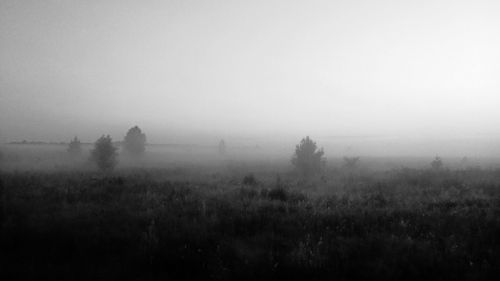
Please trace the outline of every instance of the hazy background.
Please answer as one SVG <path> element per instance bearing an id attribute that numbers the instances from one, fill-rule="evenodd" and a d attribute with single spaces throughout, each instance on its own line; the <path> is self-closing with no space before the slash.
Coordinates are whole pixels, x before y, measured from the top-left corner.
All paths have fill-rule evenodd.
<path id="1" fill-rule="evenodd" d="M 122 1 L 45 1 L 0 0 L 0 142 L 19 140 L 67 141 L 76 134 L 84 141 L 93 141 L 105 132 L 120 141 L 131 126 L 138 125 L 147 133 L 149 143 L 181 143 L 216 144 L 221 137 L 230 145 L 292 148 L 304 135 L 309 135 L 333 155 L 411 155 L 500 156 L 500 1 L 387 1 L 295 1 L 287 0 L 245 1 Z"/>

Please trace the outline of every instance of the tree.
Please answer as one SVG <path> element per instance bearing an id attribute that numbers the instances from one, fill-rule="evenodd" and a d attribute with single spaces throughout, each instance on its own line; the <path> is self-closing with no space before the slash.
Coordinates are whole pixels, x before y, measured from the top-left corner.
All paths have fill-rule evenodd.
<path id="1" fill-rule="evenodd" d="M 324 153 L 323 148 L 318 150 L 316 143 L 308 137 L 302 139 L 299 145 L 296 146 L 295 154 L 292 159 L 292 163 L 295 167 L 303 176 L 307 178 L 316 174 L 320 173 L 323 169 L 326 163 L 326 159 L 323 157 Z"/>
<path id="2" fill-rule="evenodd" d="M 141 130 L 138 126 L 133 126 L 135 127 L 130 128 L 126 135 L 124 139 L 124 145 L 126 152 L 130 154 L 130 155 L 137 156 L 141 155 L 145 152 L 146 136 Z"/>
<path id="3" fill-rule="evenodd" d="M 72 156 L 77 156 L 81 155 L 82 151 L 81 144 L 80 140 L 75 136 L 73 140 L 69 143 L 67 151 Z"/>
<path id="4" fill-rule="evenodd" d="M 469 164 L 469 159 L 465 156 L 461 159 L 460 164 L 460 168 L 462 169 L 466 169 Z"/>
<path id="5" fill-rule="evenodd" d="M 224 140 L 220 140 L 218 147 L 219 153 L 219 154 L 224 155 L 226 152 L 226 145 Z"/>
<path id="6" fill-rule="evenodd" d="M 113 169 L 117 163 L 117 148 L 113 146 L 112 139 L 109 135 L 105 136 L 104 135 L 98 139 L 95 143 L 94 148 L 91 153 L 91 160 L 95 162 L 99 168 L 103 171 L 109 171 Z"/>
<path id="7" fill-rule="evenodd" d="M 431 165 L 432 169 L 437 170 L 441 170 L 443 168 L 443 164 L 442 159 L 438 156 L 436 156 L 434 160 L 431 163 Z"/>

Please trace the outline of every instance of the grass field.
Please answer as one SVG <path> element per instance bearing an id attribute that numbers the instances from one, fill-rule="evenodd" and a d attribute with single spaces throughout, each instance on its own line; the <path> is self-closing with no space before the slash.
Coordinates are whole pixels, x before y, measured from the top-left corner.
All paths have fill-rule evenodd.
<path id="1" fill-rule="evenodd" d="M 364 168 L 353 170 L 331 167 L 320 177 L 307 181 L 299 179 L 284 162 L 249 163 L 233 161 L 215 165 L 183 165 L 164 167 L 144 166 L 140 168 L 125 165 L 110 174 L 102 174 L 84 165 L 80 168 L 61 164 L 51 169 L 15 169 L 8 165 L 0 174 L 0 276 L 4 280 L 309 280 L 495 280 L 500 274 L 500 170 L 472 168 L 435 171 L 425 168 L 402 168 L 383 170 Z"/>

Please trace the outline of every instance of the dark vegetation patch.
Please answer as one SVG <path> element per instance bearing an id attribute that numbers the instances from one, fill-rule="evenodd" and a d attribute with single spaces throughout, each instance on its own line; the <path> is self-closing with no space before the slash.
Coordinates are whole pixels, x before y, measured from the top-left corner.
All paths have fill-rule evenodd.
<path id="1" fill-rule="evenodd" d="M 258 184 L 258 183 L 254 174 L 250 174 L 246 175 L 243 179 L 243 184 L 245 185 L 249 185 L 254 186 Z"/>
<path id="2" fill-rule="evenodd" d="M 306 192 L 292 180 L 278 179 L 257 184 L 254 176 L 234 184 L 218 179 L 219 183 L 161 180 L 144 171 L 121 173 L 109 176 L 91 173 L 66 172 L 62 173 L 13 172 L 0 174 L 0 275 L 3 280 L 124 280 L 335 280 L 491 280 L 500 275 L 500 183 L 498 173 L 492 171 L 454 172 L 445 171 L 438 174 L 432 171 L 402 170 L 389 173 L 356 178 L 329 178 L 324 184 L 336 190 L 325 194 L 309 187 Z"/>

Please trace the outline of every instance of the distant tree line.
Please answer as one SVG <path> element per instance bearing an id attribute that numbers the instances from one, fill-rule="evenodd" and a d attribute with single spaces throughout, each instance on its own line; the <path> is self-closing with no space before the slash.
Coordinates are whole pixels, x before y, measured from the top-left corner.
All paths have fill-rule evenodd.
<path id="1" fill-rule="evenodd" d="M 113 170 L 118 162 L 118 148 L 113 143 L 113 141 L 110 135 L 103 135 L 98 139 L 96 140 L 91 151 L 90 160 L 102 171 L 108 172 Z M 141 157 L 145 152 L 146 136 L 138 126 L 130 128 L 124 138 L 122 144 L 126 154 L 132 157 Z M 72 157 L 79 157 L 82 153 L 82 144 L 76 135 L 68 144 L 67 152 Z"/>
<path id="2" fill-rule="evenodd" d="M 302 177 L 307 179 L 323 173 L 326 165 L 326 159 L 323 148 L 318 148 L 317 144 L 309 136 L 305 136 L 296 147 L 291 162 L 298 174 Z M 112 171 L 118 162 L 118 149 L 114 144 L 110 135 L 103 135 L 94 142 L 91 152 L 90 160 L 102 171 Z M 143 156 L 146 150 L 146 135 L 137 125 L 128 130 L 123 140 L 122 144 L 124 153 L 129 156 L 135 158 L 139 158 Z M 67 153 L 73 157 L 79 157 L 82 153 L 82 143 L 76 135 L 68 144 Z M 357 169 L 359 162 L 359 157 L 344 157 L 344 168 L 351 170 Z M 443 169 L 443 162 L 441 158 L 436 156 L 434 160 L 430 163 L 433 170 L 439 170 Z M 226 155 L 226 144 L 224 140 L 220 140 L 218 147 L 218 151 L 220 155 Z M 246 182 L 250 182 L 249 178 Z"/>
<path id="3" fill-rule="evenodd" d="M 118 162 L 118 149 L 115 145 L 110 135 L 103 135 L 93 143 L 93 148 L 90 153 L 90 160 L 102 171 L 108 172 L 114 169 Z M 146 135 L 137 125 L 128 130 L 121 144 L 123 148 L 123 152 L 128 156 L 137 159 L 143 156 L 146 150 Z M 82 143 L 76 135 L 68 144 L 67 152 L 73 159 L 82 155 Z M 218 148 L 219 154 L 224 155 L 226 152 L 226 145 L 224 139 L 219 142 Z"/>
<path id="4" fill-rule="evenodd" d="M 326 164 L 326 159 L 324 156 L 324 152 L 323 148 L 318 148 L 316 143 L 309 136 L 305 136 L 297 146 L 291 161 L 299 175 L 305 178 L 310 178 L 323 172 Z M 343 157 L 343 167 L 346 172 L 351 172 L 359 168 L 360 157 Z M 444 170 L 444 164 L 442 158 L 437 155 L 430 164 L 431 169 L 438 172 Z M 467 162 L 467 158 L 465 156 L 462 160 L 462 165 Z"/>
<path id="5" fill-rule="evenodd" d="M 8 144 L 21 145 L 61 145 L 66 144 L 68 143 L 62 142 L 53 142 L 37 141 L 33 141 L 24 140 L 20 141 L 16 141 L 8 142 Z"/>

